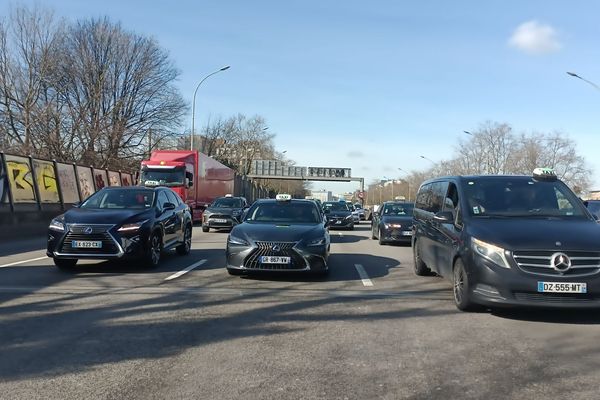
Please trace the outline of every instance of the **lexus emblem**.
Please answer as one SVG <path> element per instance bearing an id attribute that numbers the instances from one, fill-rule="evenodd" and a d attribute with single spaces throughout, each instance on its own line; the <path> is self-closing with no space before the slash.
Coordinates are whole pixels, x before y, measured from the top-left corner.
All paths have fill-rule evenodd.
<path id="1" fill-rule="evenodd" d="M 93 232 L 93 228 L 88 226 L 83 229 L 83 233 L 86 234 L 92 234 Z"/>
<path id="2" fill-rule="evenodd" d="M 276 245 L 272 246 L 271 250 L 274 252 L 280 252 L 281 250 L 280 246 Z"/>
<path id="3" fill-rule="evenodd" d="M 550 261 L 550 264 L 552 268 L 559 272 L 565 272 L 571 268 L 571 260 L 566 254 L 558 252 L 553 254 Z"/>

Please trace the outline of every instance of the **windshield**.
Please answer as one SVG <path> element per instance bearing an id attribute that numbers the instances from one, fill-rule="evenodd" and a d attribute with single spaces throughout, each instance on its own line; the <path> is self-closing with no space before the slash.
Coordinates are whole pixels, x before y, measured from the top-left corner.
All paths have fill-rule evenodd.
<path id="1" fill-rule="evenodd" d="M 586 215 L 583 209 L 583 205 L 564 183 L 557 181 L 537 181 L 533 179 L 523 179 L 507 177 L 503 178 L 480 178 L 466 181 L 465 189 L 470 215 L 475 216 L 499 216 L 512 217 L 532 216 L 551 217 L 582 217 Z"/>
<path id="2" fill-rule="evenodd" d="M 382 215 L 397 216 L 413 216 L 413 204 L 385 204 L 384 209 L 383 207 Z"/>
<path id="3" fill-rule="evenodd" d="M 154 196 L 154 191 L 145 189 L 141 189 L 137 190 L 106 190 L 98 192 L 91 196 L 79 206 L 80 208 L 91 209 L 146 209 L 152 207 Z"/>
<path id="4" fill-rule="evenodd" d="M 349 211 L 349 210 L 345 203 L 337 202 L 324 202 L 323 205 L 324 210 L 333 211 Z"/>
<path id="5" fill-rule="evenodd" d="M 151 169 L 147 168 L 142 170 L 140 180 L 142 185 L 144 185 L 146 181 L 153 181 L 157 182 L 161 186 L 180 186 L 184 184 L 185 180 L 185 174 L 183 169 L 170 169 L 166 170 L 162 169 Z"/>
<path id="6" fill-rule="evenodd" d="M 242 200 L 238 198 L 218 198 L 211 206 L 211 207 L 218 208 L 241 208 L 242 206 Z"/>
<path id="7" fill-rule="evenodd" d="M 321 222 L 320 214 L 314 203 L 304 202 L 264 202 L 253 205 L 249 210 L 245 221 L 280 223 L 302 223 L 313 224 Z"/>

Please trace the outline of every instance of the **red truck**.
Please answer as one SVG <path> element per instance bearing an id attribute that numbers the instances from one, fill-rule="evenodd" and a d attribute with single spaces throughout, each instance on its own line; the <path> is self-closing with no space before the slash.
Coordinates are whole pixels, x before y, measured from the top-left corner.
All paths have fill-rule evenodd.
<path id="1" fill-rule="evenodd" d="M 234 193 L 235 181 L 235 172 L 231 169 L 208 156 L 197 151 L 175 150 L 158 150 L 152 152 L 150 159 L 141 162 L 140 185 L 155 186 L 166 186 L 177 192 L 180 196 L 191 208 L 193 221 L 201 222 L 203 210 L 218 197 Z"/>

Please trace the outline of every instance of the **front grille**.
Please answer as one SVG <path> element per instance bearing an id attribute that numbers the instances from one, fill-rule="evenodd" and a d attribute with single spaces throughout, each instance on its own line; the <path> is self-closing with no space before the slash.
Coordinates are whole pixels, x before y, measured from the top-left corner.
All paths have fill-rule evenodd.
<path id="1" fill-rule="evenodd" d="M 293 248 L 296 244 L 296 242 L 257 242 L 257 248 L 244 260 L 244 267 L 248 269 L 261 270 L 301 270 L 306 268 L 306 262 Z M 290 264 L 261 264 L 259 258 L 263 256 L 280 256 L 291 257 L 291 261 Z M 276 252 L 271 249 L 275 246 L 279 246 L 280 251 Z"/>
<path id="2" fill-rule="evenodd" d="M 99 233 L 86 234 L 69 232 L 66 236 L 61 247 L 60 253 L 77 254 L 117 254 L 119 251 L 118 247 L 112 237 L 107 232 Z M 76 248 L 72 247 L 72 241 L 102 241 L 102 248 Z"/>
<path id="3" fill-rule="evenodd" d="M 569 270 L 562 272 L 555 270 L 550 264 L 552 256 L 557 250 L 544 250 L 542 251 L 515 251 L 512 256 L 519 268 L 526 273 L 549 276 L 568 276 L 572 277 L 590 275 L 600 272 L 600 252 L 567 251 L 563 252 L 570 258 L 572 264 Z"/>
<path id="4" fill-rule="evenodd" d="M 91 234 L 95 234 L 104 233 L 111 229 L 115 225 L 103 224 L 68 224 L 68 230 L 73 233 L 78 234 L 83 234 L 86 228 L 91 228 Z"/>
<path id="5" fill-rule="evenodd" d="M 600 298 L 587 294 L 581 294 L 567 293 L 563 294 L 551 293 L 543 293 L 521 292 L 513 292 L 515 299 L 519 301 L 553 303 L 586 303 L 599 301 Z"/>

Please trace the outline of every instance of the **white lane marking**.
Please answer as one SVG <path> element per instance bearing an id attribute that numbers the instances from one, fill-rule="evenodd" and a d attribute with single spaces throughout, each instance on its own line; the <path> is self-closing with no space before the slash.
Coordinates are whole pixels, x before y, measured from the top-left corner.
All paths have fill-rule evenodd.
<path id="1" fill-rule="evenodd" d="M 0 269 L 1 268 L 9 267 L 26 263 L 36 261 L 47 259 L 50 257 L 44 256 L 42 257 L 41 257 L 25 260 L 15 262 L 2 265 L 0 265 Z"/>
<path id="2" fill-rule="evenodd" d="M 365 270 L 361 264 L 354 264 L 355 267 L 360 277 L 362 282 L 365 287 L 369 287 L 373 286 L 373 282 L 369 279 L 368 275 Z"/>
<path id="3" fill-rule="evenodd" d="M 164 279 L 164 281 L 167 281 L 175 279 L 202 265 L 208 260 L 204 259 L 195 263 L 176 273 Z"/>

